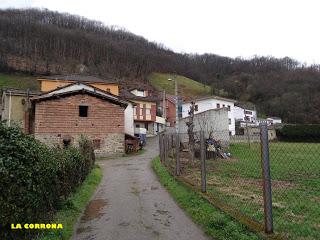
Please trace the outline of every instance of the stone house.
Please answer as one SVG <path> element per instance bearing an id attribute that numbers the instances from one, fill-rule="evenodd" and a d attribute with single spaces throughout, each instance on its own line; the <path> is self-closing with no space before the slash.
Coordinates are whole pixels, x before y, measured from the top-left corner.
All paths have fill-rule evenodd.
<path id="1" fill-rule="evenodd" d="M 34 116 L 33 122 L 32 132 L 35 138 L 48 145 L 54 146 L 72 145 L 77 145 L 77 140 L 81 134 L 87 135 L 93 141 L 96 155 L 101 156 L 105 156 L 124 153 L 125 149 L 125 109 L 131 103 L 117 96 L 89 85 L 79 82 L 33 97 L 31 100 L 33 107 Z"/>

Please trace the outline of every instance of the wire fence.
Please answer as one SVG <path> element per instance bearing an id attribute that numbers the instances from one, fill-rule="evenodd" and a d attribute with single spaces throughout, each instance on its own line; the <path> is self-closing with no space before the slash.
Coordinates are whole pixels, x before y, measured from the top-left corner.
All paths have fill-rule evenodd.
<path id="1" fill-rule="evenodd" d="M 229 133 L 215 131 L 210 133 L 202 131 L 190 134 L 186 133 L 167 133 L 161 134 L 159 139 L 160 149 L 160 159 L 173 175 L 179 175 L 179 179 L 203 192 L 208 200 L 214 205 L 231 215 L 250 228 L 267 236 L 274 236 L 283 239 L 320 239 L 320 143 L 304 142 L 285 142 L 277 141 L 274 130 L 268 128 L 265 124 L 257 128 L 247 128 L 243 135 L 229 136 Z"/>

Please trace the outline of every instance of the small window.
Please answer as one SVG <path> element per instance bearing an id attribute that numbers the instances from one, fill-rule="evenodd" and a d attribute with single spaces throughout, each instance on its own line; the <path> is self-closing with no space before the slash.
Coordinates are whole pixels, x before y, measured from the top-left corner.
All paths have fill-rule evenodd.
<path id="1" fill-rule="evenodd" d="M 147 131 L 148 129 L 148 123 L 145 123 L 145 127 Z"/>
<path id="2" fill-rule="evenodd" d="M 79 117 L 87 117 L 88 115 L 88 106 L 79 106 Z"/>
<path id="3" fill-rule="evenodd" d="M 64 148 L 66 148 L 70 146 L 71 144 L 71 139 L 67 138 L 69 139 L 63 139 L 63 144 Z"/>
<path id="4" fill-rule="evenodd" d="M 106 88 L 108 89 L 106 91 L 110 93 L 111 92 L 110 88 Z"/>
<path id="5" fill-rule="evenodd" d="M 136 128 L 140 128 L 140 125 L 138 124 L 136 124 Z"/>
<path id="6" fill-rule="evenodd" d="M 224 109 L 225 105 L 225 104 L 222 105 Z"/>
<path id="7" fill-rule="evenodd" d="M 230 105 L 226 106 L 228 107 L 228 111 L 231 111 L 231 106 Z"/>
<path id="8" fill-rule="evenodd" d="M 231 125 L 231 119 L 229 117 L 228 121 L 229 119 L 229 125 Z"/>
<path id="9" fill-rule="evenodd" d="M 198 105 L 195 105 L 195 109 L 193 110 L 198 111 Z"/>
<path id="10" fill-rule="evenodd" d="M 220 108 L 220 104 L 218 103 L 216 104 L 217 108 Z"/>

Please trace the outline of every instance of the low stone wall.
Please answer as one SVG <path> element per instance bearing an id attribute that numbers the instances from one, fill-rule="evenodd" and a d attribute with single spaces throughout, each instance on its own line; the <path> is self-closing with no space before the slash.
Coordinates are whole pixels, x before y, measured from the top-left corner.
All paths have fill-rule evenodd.
<path id="1" fill-rule="evenodd" d="M 118 155 L 125 153 L 125 145 L 124 147 L 125 139 L 125 135 L 122 133 L 111 133 L 104 136 L 95 137 L 97 136 L 92 136 L 88 135 L 89 138 L 93 140 L 100 140 L 100 147 L 94 150 L 96 157 L 102 157 Z M 70 135 L 52 134 L 43 133 L 39 134 L 35 134 L 34 137 L 38 140 L 50 147 L 64 147 L 63 139 L 69 139 L 71 140 L 70 144 L 74 146 L 78 146 L 78 140 L 81 135 Z"/>

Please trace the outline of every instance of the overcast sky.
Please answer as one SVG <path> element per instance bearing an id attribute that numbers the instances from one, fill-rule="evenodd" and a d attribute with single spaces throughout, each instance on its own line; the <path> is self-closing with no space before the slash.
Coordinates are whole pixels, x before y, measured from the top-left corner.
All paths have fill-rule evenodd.
<path id="1" fill-rule="evenodd" d="M 246 58 L 256 55 L 265 55 L 279 57 L 288 56 L 309 64 L 320 63 L 320 32 L 319 28 L 320 18 L 320 0 L 222 0 L 218 1 L 212 0 L 163 0 L 159 1 L 151 0 L 51 0 L 0 0 L 0 8 L 15 7 L 40 7 L 61 12 L 66 12 L 83 16 L 92 19 L 101 21 L 108 25 L 116 25 L 124 28 L 138 35 L 143 36 L 149 40 L 161 43 L 177 52 L 196 53 L 213 53 L 225 56 L 235 57 L 240 56 Z"/>

